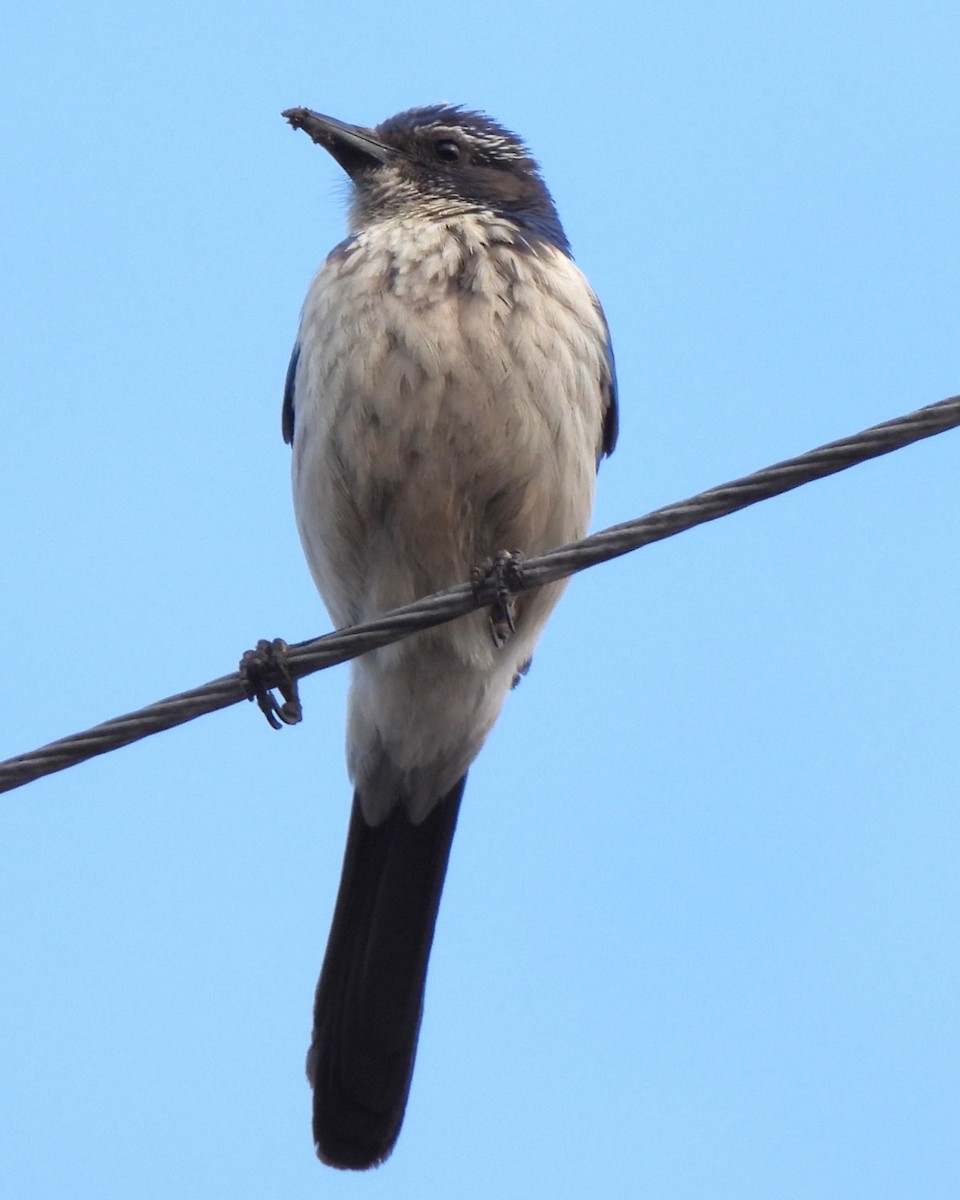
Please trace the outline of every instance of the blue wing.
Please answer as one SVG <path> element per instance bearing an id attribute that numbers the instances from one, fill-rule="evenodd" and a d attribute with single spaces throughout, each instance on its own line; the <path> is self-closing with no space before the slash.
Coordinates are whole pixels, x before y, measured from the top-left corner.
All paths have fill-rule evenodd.
<path id="1" fill-rule="evenodd" d="M 601 457 L 611 455 L 616 445 L 619 429 L 618 390 L 614 355 L 608 327 L 607 328 L 606 357 L 607 357 L 608 375 L 601 383 L 606 403 L 604 415 L 601 448 Z"/>
<path id="2" fill-rule="evenodd" d="M 295 410 L 294 398 L 295 394 L 295 382 L 300 353 L 300 346 L 299 341 L 294 346 L 286 376 L 284 391 L 282 414 L 282 431 L 284 441 L 288 444 L 292 444 L 294 432 Z"/>

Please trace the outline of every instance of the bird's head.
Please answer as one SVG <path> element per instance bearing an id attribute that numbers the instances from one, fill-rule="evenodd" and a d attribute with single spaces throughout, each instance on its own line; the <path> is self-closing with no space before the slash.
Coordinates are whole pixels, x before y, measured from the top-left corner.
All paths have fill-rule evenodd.
<path id="1" fill-rule="evenodd" d="M 353 182 L 352 224 L 356 230 L 381 219 L 406 215 L 442 219 L 464 213 L 491 213 L 516 225 L 524 236 L 543 239 L 569 254 L 569 247 L 554 205 L 536 163 L 521 139 L 483 114 L 448 105 L 436 105 L 402 112 L 372 129 L 351 125 L 303 108 L 289 109 L 282 114 L 294 128 L 303 130 L 334 157 Z"/>

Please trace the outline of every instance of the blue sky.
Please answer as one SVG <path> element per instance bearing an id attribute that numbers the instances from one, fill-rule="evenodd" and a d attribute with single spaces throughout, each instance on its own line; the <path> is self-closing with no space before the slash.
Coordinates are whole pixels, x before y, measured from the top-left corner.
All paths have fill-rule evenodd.
<path id="1" fill-rule="evenodd" d="M 646 1196 L 680 1200 L 949 1198 L 960 1194 L 960 814 L 959 436 L 948 434 L 579 576 L 471 776 L 438 926 L 419 1060 L 404 1130 L 393 1159 L 367 1177 L 339 1176 L 314 1161 L 302 1064 L 350 803 L 342 753 L 345 668 L 304 683 L 305 724 L 275 734 L 249 706 L 218 714 L 4 796 L 0 802 L 0 1195 L 39 1198 Z M 363 124 L 441 98 L 485 109 L 526 136 L 541 161 L 578 259 L 604 301 L 617 352 L 622 408 L 621 446 L 601 472 L 595 527 L 610 524 L 958 391 L 960 13 L 954 3 L 595 3 L 583 9 L 495 0 L 472 10 L 442 6 L 191 3 L 154 6 L 55 3 L 7 8 L 0 48 L 3 102 L 0 545 L 4 546 L 0 612 L 6 658 L 0 757 L 16 753 L 226 672 L 259 636 L 305 639 L 330 627 L 303 563 L 293 522 L 278 404 L 300 304 L 316 265 L 343 233 L 343 190 L 335 164 L 278 116 L 299 103 Z"/>

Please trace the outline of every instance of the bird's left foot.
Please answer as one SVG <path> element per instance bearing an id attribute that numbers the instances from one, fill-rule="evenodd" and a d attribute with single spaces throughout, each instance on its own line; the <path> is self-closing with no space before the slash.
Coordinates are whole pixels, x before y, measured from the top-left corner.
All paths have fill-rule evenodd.
<path id="1" fill-rule="evenodd" d="M 522 585 L 523 571 L 523 554 L 519 551 L 500 550 L 492 559 L 484 560 L 473 568 L 472 580 L 475 591 L 479 594 L 482 585 L 491 580 L 496 584 L 496 595 L 490 611 L 490 626 L 492 639 L 496 648 L 501 649 L 516 630 L 515 620 L 516 610 L 516 593 Z"/>
<path id="2" fill-rule="evenodd" d="M 255 649 L 246 651 L 241 658 L 239 669 L 247 699 L 255 700 L 271 726 L 279 730 L 283 724 L 292 725 L 299 723 L 302 718 L 302 709 L 299 697 L 297 681 L 291 676 L 287 655 L 290 648 L 283 639 L 278 638 L 271 641 L 260 639 Z M 282 694 L 284 704 L 279 704 L 273 694 L 274 687 Z"/>
<path id="3" fill-rule="evenodd" d="M 518 669 L 514 675 L 511 684 L 511 690 L 515 689 L 524 677 L 529 673 L 532 663 L 532 658 L 528 658 Z"/>

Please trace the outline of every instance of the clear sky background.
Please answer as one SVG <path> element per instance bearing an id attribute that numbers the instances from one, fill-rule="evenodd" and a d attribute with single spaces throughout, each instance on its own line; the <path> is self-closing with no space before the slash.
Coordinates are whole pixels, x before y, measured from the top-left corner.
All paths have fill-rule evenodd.
<path id="1" fill-rule="evenodd" d="M 960 511 L 960 435 L 949 433 L 576 578 L 470 778 L 439 922 L 417 1069 L 399 1148 L 378 1173 L 344 1177 L 314 1161 L 303 1067 L 314 989 L 339 872 L 350 793 L 342 760 L 345 667 L 304 683 L 305 724 L 275 734 L 250 705 L 213 716 L 0 797 L 0 1195 L 11 1200 L 362 1197 L 953 1200 L 960 1194 Z M 600 473 L 598 528 L 960 391 L 960 9 L 943 3 L 743 2 L 399 4 L 51 3 L 8 6 L 2 22 L 0 621 L 4 647 L 0 756 L 14 754 L 227 672 L 259 636 L 301 640 L 330 628 L 297 545 L 278 415 L 284 374 L 309 278 L 344 229 L 340 169 L 278 114 L 300 103 L 363 124 L 441 98 L 485 109 L 526 136 L 542 163 L 578 259 L 605 303 L 616 347 L 622 403 L 621 447 Z"/>

